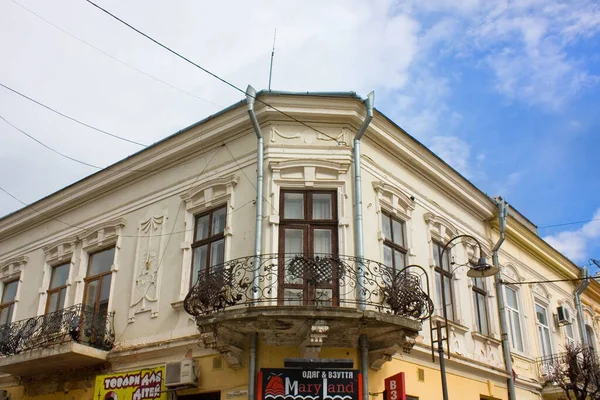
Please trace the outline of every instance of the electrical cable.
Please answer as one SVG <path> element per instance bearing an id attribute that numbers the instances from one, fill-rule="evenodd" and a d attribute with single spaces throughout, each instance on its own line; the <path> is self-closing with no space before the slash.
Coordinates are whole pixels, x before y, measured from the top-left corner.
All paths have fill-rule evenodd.
<path id="1" fill-rule="evenodd" d="M 102 7 L 90 0 L 84 0 L 87 2 L 128 27 L 149 40 L 192 65 L 225 84 L 247 96 L 249 96 L 266 106 L 271 108 L 277 112 L 310 129 L 325 136 L 331 140 L 340 143 L 347 144 L 299 120 L 287 113 L 269 104 L 255 96 L 249 94 L 239 87 L 205 68 L 153 38 Z"/>
<path id="2" fill-rule="evenodd" d="M 0 82 L 0 86 L 1 86 L 8 90 L 49 110 L 61 116 L 84 126 L 97 131 L 104 134 L 130 143 L 138 145 L 142 147 L 148 147 L 145 144 L 116 135 L 106 131 L 83 122 L 73 117 L 71 117 L 44 104 L 24 94 L 1 83 Z"/>
<path id="3" fill-rule="evenodd" d="M 88 163 L 69 156 L 47 145 L 26 132 L 16 126 L 10 122 L 1 115 L 0 114 L 0 118 L 6 123 L 15 129 L 28 137 L 44 147 L 61 156 L 68 159 L 83 165 L 101 170 L 103 167 Z"/>
<path id="4" fill-rule="evenodd" d="M 549 228 L 565 226 L 570 225 L 580 224 L 587 223 L 595 221 L 600 221 L 600 218 L 596 218 L 592 219 L 580 221 L 578 221 L 563 223 L 558 224 L 543 226 L 539 226 L 538 229 L 542 229 Z"/>
<path id="5" fill-rule="evenodd" d="M 95 50 L 117 62 L 135 71 L 183 93 L 190 96 L 211 104 L 220 108 L 225 108 L 223 106 L 201 97 L 169 83 L 126 63 L 101 49 L 86 41 L 74 35 L 50 21 L 29 8 L 14 0 L 11 1 L 50 25 L 75 39 L 85 44 Z"/>
<path id="6" fill-rule="evenodd" d="M 224 144 L 225 147 L 230 156 L 234 162 L 238 167 L 238 168 L 242 173 L 248 181 L 254 188 L 256 190 L 258 189 L 257 188 L 255 184 L 247 175 L 241 167 L 226 144 Z M 262 199 L 268 203 L 276 214 L 279 215 L 278 211 L 268 199 L 263 196 L 263 198 Z"/>

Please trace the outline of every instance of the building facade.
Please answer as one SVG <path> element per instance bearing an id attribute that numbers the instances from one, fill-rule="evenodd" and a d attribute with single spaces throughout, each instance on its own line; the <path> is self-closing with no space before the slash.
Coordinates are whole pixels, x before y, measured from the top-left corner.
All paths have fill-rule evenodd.
<path id="1" fill-rule="evenodd" d="M 532 282 L 581 278 L 582 270 L 538 237 L 535 226 L 513 209 L 505 220 L 499 217 L 499 199 L 491 199 L 381 113 L 374 111 L 371 122 L 364 102 L 353 93 L 305 94 L 262 92 L 0 220 L 0 385 L 12 399 L 168 398 L 174 392 L 189 399 L 252 400 L 290 396 L 368 400 L 382 398 L 385 379 L 403 371 L 407 394 L 418 399 L 442 398 L 439 358 L 432 350 L 438 322 L 444 325 L 447 387 L 451 399 L 507 399 L 511 380 L 518 399 L 551 398 L 556 392 L 544 375 L 544 360 L 560 352 L 565 342 L 581 340 L 580 331 L 597 347 L 600 291 L 594 281 L 583 296 L 584 326 L 581 330 L 574 295 L 579 281 Z M 185 360 L 196 362 L 197 385 L 169 387 L 168 364 Z M 501 269 L 496 277 L 474 278 L 467 276 L 479 254 L 478 242 L 485 256 L 496 255 Z M 306 364 L 308 360 L 346 360 L 345 366 L 329 366 L 330 375 L 312 376 L 327 364 Z M 508 370 L 503 352 L 502 315 L 505 321 L 504 338 L 510 351 L 512 368 Z M 446 244 L 460 235 L 470 236 L 452 243 L 440 256 Z"/>

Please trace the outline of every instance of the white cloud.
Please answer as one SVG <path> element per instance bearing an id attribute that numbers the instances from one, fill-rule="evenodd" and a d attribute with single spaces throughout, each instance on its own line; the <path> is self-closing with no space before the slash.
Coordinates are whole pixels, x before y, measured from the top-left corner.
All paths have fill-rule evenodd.
<path id="1" fill-rule="evenodd" d="M 431 150 L 454 168 L 467 177 L 469 177 L 470 173 L 468 166 L 470 158 L 470 145 L 463 140 L 455 136 L 436 136 L 431 138 L 430 145 Z"/>
<path id="2" fill-rule="evenodd" d="M 587 251 L 592 242 L 600 238 L 600 207 L 594 214 L 591 221 L 583 225 L 580 229 L 560 232 L 556 234 L 544 237 L 544 240 L 575 262 L 583 262 L 589 258 Z"/>

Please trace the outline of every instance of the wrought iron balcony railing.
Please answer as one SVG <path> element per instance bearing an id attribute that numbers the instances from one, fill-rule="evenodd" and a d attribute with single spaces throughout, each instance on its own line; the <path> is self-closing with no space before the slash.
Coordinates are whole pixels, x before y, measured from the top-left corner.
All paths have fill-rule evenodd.
<path id="1" fill-rule="evenodd" d="M 49 347 L 59 344 L 72 341 L 88 345 L 97 349 L 110 350 L 114 344 L 113 314 L 99 313 L 92 308 L 80 304 L 62 309 L 48 314 L 14 322 L 9 324 L 0 325 L 0 355 L 5 356 L 15 355 L 30 350 Z"/>
<path id="2" fill-rule="evenodd" d="M 252 256 L 235 259 L 213 267 L 209 272 L 201 271 L 196 282 L 184 300 L 184 308 L 190 315 L 199 316 L 215 313 L 236 306 L 268 305 L 281 306 L 292 305 L 344 307 L 356 308 L 360 304 L 379 312 L 388 313 L 417 320 L 423 320 L 431 316 L 434 307 L 429 295 L 422 288 L 428 291 L 429 284 L 427 274 L 420 266 L 408 266 L 398 272 L 376 261 L 347 256 L 333 256 L 329 254 L 321 254 L 312 256 L 268 254 L 256 258 Z"/>

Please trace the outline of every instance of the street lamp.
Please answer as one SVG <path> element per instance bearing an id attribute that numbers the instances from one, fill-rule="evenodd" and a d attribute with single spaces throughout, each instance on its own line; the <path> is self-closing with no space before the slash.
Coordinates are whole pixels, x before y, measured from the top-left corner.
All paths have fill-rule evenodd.
<path id="1" fill-rule="evenodd" d="M 445 339 L 448 346 L 448 358 L 450 358 L 450 344 L 448 340 L 448 320 L 447 316 L 445 286 L 443 279 L 440 283 L 441 291 L 441 299 L 442 311 L 444 322 L 444 326 L 442 327 L 439 319 L 436 324 L 437 332 L 437 339 L 433 341 L 433 326 L 431 326 L 432 352 L 433 357 L 433 343 L 437 341 L 443 396 L 443 400 L 448 400 L 448 393 L 445 366 L 444 349 L 443 342 Z M 499 268 L 489 264 L 483 254 L 481 245 L 477 239 L 470 235 L 463 234 L 454 237 L 447 242 L 439 253 L 438 256 L 439 267 L 443 269 L 443 255 L 451 243 L 459 239 L 463 239 L 467 238 L 473 240 L 476 244 L 479 250 L 479 258 L 476 265 L 469 265 L 469 269 L 467 276 L 473 278 L 483 278 L 493 276 L 499 272 Z M 446 333 L 445 338 L 442 338 L 442 329 L 445 329 Z"/>

